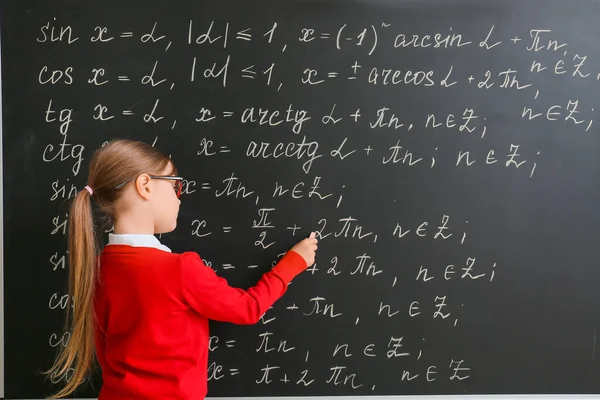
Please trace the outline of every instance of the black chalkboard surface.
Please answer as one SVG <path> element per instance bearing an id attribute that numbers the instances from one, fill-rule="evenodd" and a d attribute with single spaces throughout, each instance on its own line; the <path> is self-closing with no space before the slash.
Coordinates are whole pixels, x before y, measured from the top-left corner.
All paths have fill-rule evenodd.
<path id="1" fill-rule="evenodd" d="M 314 229 L 322 236 L 316 265 L 292 283 L 287 294 L 255 326 L 212 325 L 209 396 L 293 396 L 423 394 L 600 393 L 597 335 L 600 329 L 599 207 L 600 203 L 600 34 L 597 1 L 218 1 L 17 1 L 2 2 L 2 132 L 4 187 L 5 376 L 6 398 L 41 398 L 56 389 L 40 372 L 50 366 L 56 349 L 69 339 L 63 328 L 64 309 L 70 305 L 66 294 L 65 235 L 68 198 L 84 186 L 90 152 L 112 138 L 125 137 L 148 141 L 171 155 L 186 178 L 178 229 L 160 239 L 175 251 L 194 250 L 234 286 L 249 287 L 293 244 Z M 77 395 L 95 397 L 101 383 L 98 373 Z"/>

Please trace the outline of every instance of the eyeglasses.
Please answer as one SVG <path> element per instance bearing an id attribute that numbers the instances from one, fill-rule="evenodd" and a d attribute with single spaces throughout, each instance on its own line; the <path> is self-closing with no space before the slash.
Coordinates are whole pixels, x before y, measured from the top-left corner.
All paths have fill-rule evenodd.
<path id="1" fill-rule="evenodd" d="M 157 179 L 170 180 L 175 181 L 174 190 L 175 192 L 177 197 L 179 198 L 182 192 L 183 184 L 183 179 L 182 177 L 167 175 L 150 175 L 148 176 L 152 179 Z M 126 184 L 132 181 L 134 179 L 130 179 L 126 181 L 116 186 L 115 185 L 115 189 L 119 189 L 123 188 Z"/>
<path id="2" fill-rule="evenodd" d="M 183 184 L 183 179 L 182 177 L 174 176 L 164 176 L 154 175 L 150 175 L 148 176 L 152 179 L 159 179 L 170 180 L 175 181 L 174 189 L 177 197 L 179 198 L 182 192 Z"/>

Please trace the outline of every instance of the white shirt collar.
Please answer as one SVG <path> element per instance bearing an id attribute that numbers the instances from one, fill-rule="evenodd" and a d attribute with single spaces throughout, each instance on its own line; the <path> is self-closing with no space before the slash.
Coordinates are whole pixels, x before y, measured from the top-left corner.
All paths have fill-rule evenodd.
<path id="1" fill-rule="evenodd" d="M 154 248 L 168 252 L 171 252 L 170 248 L 161 244 L 161 243 L 154 235 L 148 234 L 117 234 L 109 233 L 109 238 L 108 245 L 127 245 L 135 247 L 147 247 Z"/>

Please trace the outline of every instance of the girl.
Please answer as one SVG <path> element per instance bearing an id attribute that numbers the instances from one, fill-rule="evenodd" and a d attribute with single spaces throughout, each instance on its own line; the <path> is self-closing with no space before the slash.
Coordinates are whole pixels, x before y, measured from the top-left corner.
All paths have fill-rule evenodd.
<path id="1" fill-rule="evenodd" d="M 102 370 L 103 385 L 98 399 L 204 399 L 207 389 L 208 348 L 209 340 L 208 323 L 209 319 L 240 324 L 254 324 L 285 291 L 292 279 L 314 263 L 317 241 L 314 233 L 294 246 L 273 269 L 263 275 L 255 286 L 246 291 L 231 287 L 210 268 L 204 265 L 197 253 L 174 254 L 153 235 L 175 230 L 183 183 L 170 159 L 155 148 L 143 143 L 126 140 L 115 140 L 95 152 L 90 162 L 88 184 L 73 200 L 69 216 L 68 246 L 69 250 L 69 292 L 73 302 L 72 317 L 67 313 L 71 334 L 70 340 L 59 354 L 53 366 L 47 373 L 55 377 L 65 376 L 70 369 L 74 369 L 73 378 L 54 397 L 64 397 L 74 392 L 90 372 L 95 356 Z M 92 196 L 114 224 L 114 234 L 109 235 L 108 245 L 100 252 L 93 221 L 91 201 Z"/>

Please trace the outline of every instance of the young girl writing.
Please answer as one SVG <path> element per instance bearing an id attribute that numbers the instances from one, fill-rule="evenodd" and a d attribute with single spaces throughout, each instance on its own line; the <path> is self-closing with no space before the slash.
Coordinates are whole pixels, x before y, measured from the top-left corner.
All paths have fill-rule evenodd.
<path id="1" fill-rule="evenodd" d="M 87 377 L 96 357 L 102 370 L 103 385 L 98 399 L 203 399 L 207 390 L 209 320 L 224 321 L 239 324 L 254 324 L 285 291 L 292 279 L 314 263 L 317 241 L 314 233 L 294 246 L 255 286 L 246 291 L 232 287 L 204 264 L 198 254 L 190 252 L 175 255 L 153 235 L 175 230 L 183 182 L 170 159 L 158 150 L 144 143 L 125 140 L 114 140 L 95 152 L 90 162 L 87 186 L 76 195 L 71 206 L 68 233 L 69 263 L 69 292 L 73 302 L 72 315 L 66 314 L 72 336 L 47 373 L 54 377 L 64 376 L 70 369 L 74 370 L 72 378 L 54 397 L 64 397 L 72 393 Z M 101 210 L 109 216 L 114 225 L 114 233 L 109 234 L 108 244 L 100 251 L 92 213 L 91 198 L 96 200 Z"/>

